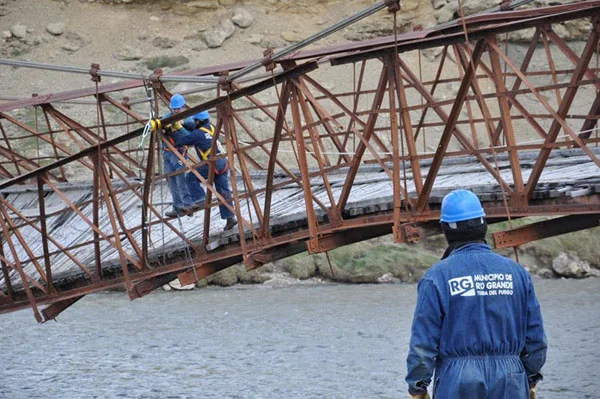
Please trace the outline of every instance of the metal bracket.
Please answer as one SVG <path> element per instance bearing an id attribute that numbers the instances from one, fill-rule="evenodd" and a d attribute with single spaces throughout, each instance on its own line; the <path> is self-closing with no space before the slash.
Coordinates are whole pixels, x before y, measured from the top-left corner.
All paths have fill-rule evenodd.
<path id="1" fill-rule="evenodd" d="M 89 72 L 91 76 L 91 80 L 95 82 L 100 82 L 101 80 L 101 76 L 97 74 L 100 68 L 99 64 L 95 63 L 91 63 L 91 68 Z"/>
<path id="2" fill-rule="evenodd" d="M 400 0 L 384 0 L 385 5 L 387 6 L 388 12 L 393 13 L 394 13 L 400 10 L 401 9 Z"/>
<path id="3" fill-rule="evenodd" d="M 263 66 L 265 66 L 266 71 L 268 72 L 274 70 L 276 67 L 275 63 L 271 58 L 274 52 L 273 47 L 269 47 L 263 51 L 263 55 L 264 57 L 262 61 L 261 62 Z"/>
<path id="4" fill-rule="evenodd" d="M 232 86 L 230 82 L 228 82 L 229 71 L 224 71 L 219 74 L 219 80 L 218 85 L 219 83 L 219 88 L 227 92 L 231 92 L 232 90 Z"/>
<path id="5" fill-rule="evenodd" d="M 423 234 L 421 229 L 412 223 L 407 223 L 398 225 L 398 229 L 394 229 L 394 241 L 397 243 L 406 243 L 413 244 L 419 241 L 423 238 Z"/>
<path id="6" fill-rule="evenodd" d="M 162 68 L 157 68 L 150 77 L 150 81 L 152 82 L 152 88 L 157 89 L 161 87 L 160 77 L 164 74 Z"/>

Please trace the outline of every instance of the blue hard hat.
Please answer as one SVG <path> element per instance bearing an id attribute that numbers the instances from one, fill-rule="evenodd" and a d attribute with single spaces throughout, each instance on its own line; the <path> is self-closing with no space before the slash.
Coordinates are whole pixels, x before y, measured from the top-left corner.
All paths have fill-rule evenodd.
<path id="1" fill-rule="evenodd" d="M 205 111 L 202 111 L 194 115 L 193 114 L 193 119 L 203 121 L 203 120 L 207 120 L 210 118 L 209 113 L 206 109 Z"/>
<path id="2" fill-rule="evenodd" d="M 461 189 L 453 191 L 445 196 L 442 201 L 440 222 L 450 223 L 464 221 L 485 216 L 485 213 L 477 196 L 472 191 Z"/>
<path id="3" fill-rule="evenodd" d="M 180 94 L 176 94 L 171 97 L 170 106 L 171 109 L 178 109 L 184 107 L 186 103 L 184 97 Z"/>

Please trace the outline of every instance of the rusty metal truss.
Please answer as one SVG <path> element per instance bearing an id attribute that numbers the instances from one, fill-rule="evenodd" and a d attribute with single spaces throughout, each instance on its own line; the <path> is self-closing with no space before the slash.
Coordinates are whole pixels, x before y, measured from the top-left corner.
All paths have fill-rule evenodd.
<path id="1" fill-rule="evenodd" d="M 242 261 L 248 269 L 306 250 L 314 254 L 392 232 L 396 242 L 414 242 L 438 219 L 441 197 L 458 186 L 478 192 L 490 221 L 530 216 L 564 216 L 496 238 L 500 246 L 518 245 L 533 239 L 598 225 L 600 210 L 600 157 L 598 122 L 600 115 L 600 84 L 598 58 L 600 31 L 600 0 L 584 2 L 527 10 L 505 8 L 429 29 L 333 47 L 268 55 L 258 62 L 267 68 L 244 76 L 256 62 L 243 62 L 170 74 L 155 73 L 148 78 L 104 85 L 100 65 L 91 66 L 91 88 L 0 103 L 0 314 L 29 307 L 40 322 L 52 319 L 86 294 L 123 286 L 133 300 L 177 277 L 186 285 Z M 187 76 L 211 79 L 189 79 L 184 93 L 192 107 L 181 114 L 160 120 L 160 127 L 208 109 L 217 128 L 213 143 L 224 139 L 233 195 L 233 207 L 212 187 L 216 156 L 208 160 L 209 176 L 207 180 L 194 169 L 203 162 L 180 158 L 187 168 L 179 173 L 193 173 L 207 190 L 206 207 L 190 217 L 165 218 L 170 201 L 162 166 L 161 143 L 174 150 L 157 126 L 159 117 L 167 113 L 169 98 Z M 589 28 L 585 42 L 565 42 L 557 33 L 556 26 L 584 21 Z M 223 235 L 218 205 L 233 209 L 239 222 L 236 231 Z M 522 45 L 507 42 L 510 33 L 529 30 L 533 37 Z M 336 76 L 333 88 L 328 77 Z"/>

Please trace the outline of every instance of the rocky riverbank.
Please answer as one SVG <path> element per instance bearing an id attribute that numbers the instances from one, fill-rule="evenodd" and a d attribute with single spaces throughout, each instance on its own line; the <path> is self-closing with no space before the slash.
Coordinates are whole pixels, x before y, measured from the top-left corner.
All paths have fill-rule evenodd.
<path id="1" fill-rule="evenodd" d="M 177 281 L 165 286 L 165 290 L 202 288 L 209 285 L 230 286 L 237 284 L 264 284 L 272 286 L 284 286 L 302 284 L 349 283 L 416 283 L 429 267 L 440 259 L 446 247 L 443 235 L 426 238 L 417 244 L 394 244 L 391 236 L 386 236 L 336 249 L 330 252 L 331 266 L 324 254 L 312 255 L 303 253 L 247 272 L 242 264 L 224 270 L 200 281 L 195 285 L 181 287 Z M 520 263 L 526 267 L 532 275 L 547 279 L 600 277 L 600 249 L 597 244 L 600 227 L 588 230 L 542 240 L 524 245 L 517 250 Z M 503 250 L 497 252 L 514 259 L 514 250 Z M 507 227 L 505 223 L 490 227 L 490 233 Z M 493 242 L 490 234 L 487 242 Z"/>

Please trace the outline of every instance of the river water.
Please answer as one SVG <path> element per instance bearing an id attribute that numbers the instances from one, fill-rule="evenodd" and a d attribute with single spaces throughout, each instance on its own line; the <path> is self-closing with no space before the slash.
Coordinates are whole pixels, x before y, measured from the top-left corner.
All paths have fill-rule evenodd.
<path id="1" fill-rule="evenodd" d="M 184 292 L 157 292 L 131 303 L 123 293 L 104 293 L 87 296 L 59 316 L 59 321 L 37 326 L 30 311 L 0 315 L 0 398 L 362 398 L 406 398 L 405 365 L 411 319 L 415 303 L 416 285 L 327 285 L 277 287 L 241 286 L 229 288 L 213 288 Z M 549 340 L 548 359 L 538 397 L 542 399 L 600 398 L 599 359 L 600 351 L 600 279 L 582 280 L 535 280 Z"/>

